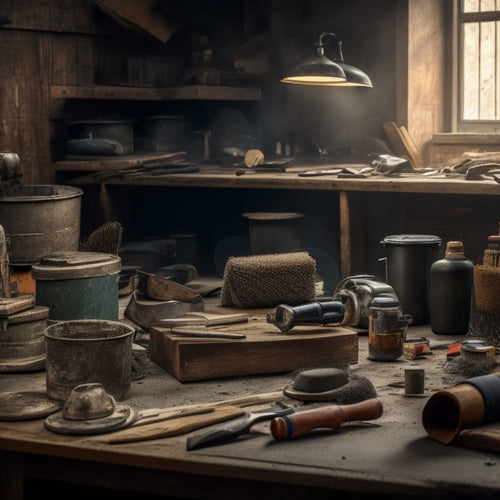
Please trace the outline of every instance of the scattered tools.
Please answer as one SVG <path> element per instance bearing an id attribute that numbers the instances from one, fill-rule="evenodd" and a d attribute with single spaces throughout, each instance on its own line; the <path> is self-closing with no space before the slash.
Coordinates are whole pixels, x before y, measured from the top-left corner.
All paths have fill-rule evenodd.
<path id="1" fill-rule="evenodd" d="M 192 436 L 187 439 L 187 449 L 188 451 L 214 445 L 226 443 L 234 440 L 240 436 L 249 432 L 252 426 L 258 423 L 282 416 L 288 415 L 294 412 L 294 409 L 282 403 L 278 402 L 269 408 L 256 412 L 250 412 L 234 420 L 224 424 L 212 427 L 206 432 Z"/>
<path id="2" fill-rule="evenodd" d="M 139 412 L 139 419 L 128 428 L 115 432 L 106 440 L 110 443 L 119 443 L 136 442 L 178 435 L 190 432 L 197 429 L 243 415 L 245 407 L 274 402 L 284 398 L 282 391 L 256 394 L 244 396 L 208 403 L 200 403 L 169 408 L 150 409 Z"/>
<path id="3" fill-rule="evenodd" d="M 270 313 L 266 315 L 267 322 L 275 325 L 283 332 L 290 331 L 294 326 L 303 325 L 313 325 L 320 324 L 322 325 L 334 323 L 341 323 L 344 317 L 344 305 L 339 301 L 327 301 L 325 302 L 313 302 L 298 306 L 291 306 L 284 304 L 278 305 L 274 313 Z"/>
<path id="4" fill-rule="evenodd" d="M 336 429 L 346 422 L 369 420 L 378 419 L 383 413 L 383 404 L 377 399 L 370 399 L 362 402 L 349 405 L 330 405 L 319 408 L 297 412 L 292 415 L 287 415 L 274 418 L 271 422 L 270 427 L 273 437 L 278 440 L 284 440 L 294 438 L 317 428 L 329 428 Z"/>

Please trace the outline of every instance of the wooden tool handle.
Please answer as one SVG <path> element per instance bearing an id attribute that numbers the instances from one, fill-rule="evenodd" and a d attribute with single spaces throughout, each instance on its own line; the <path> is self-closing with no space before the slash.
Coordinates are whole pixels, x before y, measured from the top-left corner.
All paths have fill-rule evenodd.
<path id="1" fill-rule="evenodd" d="M 323 427 L 335 428 L 339 427 L 342 423 L 350 421 L 371 420 L 379 418 L 383 412 L 383 405 L 378 399 L 370 399 L 362 402 L 348 405 L 331 405 L 320 408 L 299 412 L 286 416 L 274 418 L 271 422 L 270 427 L 272 435 L 276 439 L 289 439 L 303 434 L 313 429 Z"/>

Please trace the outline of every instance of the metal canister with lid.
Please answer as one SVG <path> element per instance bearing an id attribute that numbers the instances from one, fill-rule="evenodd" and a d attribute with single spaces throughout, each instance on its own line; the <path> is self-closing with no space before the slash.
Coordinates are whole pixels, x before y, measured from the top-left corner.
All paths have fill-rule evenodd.
<path id="1" fill-rule="evenodd" d="M 32 267 L 32 276 L 36 283 L 36 299 L 38 304 L 50 308 L 49 320 L 60 321 L 83 319 L 89 319 L 118 320 L 119 310 L 118 281 L 121 268 L 121 258 L 115 255 L 106 253 L 74 251 L 76 252 L 58 252 L 50 254 L 41 259 L 40 263 Z"/>
<path id="2" fill-rule="evenodd" d="M 398 298 L 387 296 L 380 296 L 373 299 L 369 309 L 369 328 L 368 351 L 368 358 L 372 360 L 381 361 L 391 361 L 399 358 L 403 353 L 404 343 L 406 336 L 406 330 L 412 319 L 410 315 L 404 315 L 401 308 Z"/>

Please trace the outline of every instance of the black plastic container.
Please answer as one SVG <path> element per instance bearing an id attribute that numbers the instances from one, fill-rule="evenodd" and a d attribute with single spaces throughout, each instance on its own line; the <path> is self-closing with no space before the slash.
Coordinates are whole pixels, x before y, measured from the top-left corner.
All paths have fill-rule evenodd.
<path id="1" fill-rule="evenodd" d="M 428 324 L 430 320 L 429 295 L 430 291 L 430 271 L 432 264 L 442 256 L 441 249 L 441 238 L 433 235 L 407 234 L 386 236 L 381 243 L 386 249 L 386 280 L 393 288 L 400 301 L 403 312 L 412 316 L 414 324 Z"/>
<path id="2" fill-rule="evenodd" d="M 458 335 L 464 335 L 468 332 L 472 297 L 473 277 L 473 263 L 465 257 L 463 245 L 461 241 L 449 241 L 447 245 L 444 258 L 434 262 L 431 268 L 431 288 L 430 301 L 431 329 L 435 334 Z"/>

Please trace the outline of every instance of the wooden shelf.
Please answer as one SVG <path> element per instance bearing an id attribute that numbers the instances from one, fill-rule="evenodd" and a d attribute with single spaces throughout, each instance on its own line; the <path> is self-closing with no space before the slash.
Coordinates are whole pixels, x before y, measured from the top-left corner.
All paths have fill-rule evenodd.
<path id="1" fill-rule="evenodd" d="M 194 85 L 178 87 L 138 87 L 103 85 L 73 86 L 55 85 L 51 87 L 51 97 L 55 99 L 98 99 L 155 101 L 164 100 L 211 100 L 256 101 L 261 99 L 261 90 L 256 87 L 238 87 L 216 86 Z"/>
<path id="2" fill-rule="evenodd" d="M 432 178 L 421 175 L 411 175 L 395 178 L 379 176 L 360 179 L 338 178 L 335 174 L 315 177 L 298 177 L 299 172 L 313 168 L 324 169 L 338 167 L 337 164 L 325 164 L 320 167 L 307 164 L 295 164 L 287 168 L 286 173 L 249 173 L 245 175 L 237 176 L 233 169 L 209 165 L 200 165 L 200 171 L 193 173 L 180 173 L 164 175 L 150 175 L 116 176 L 103 181 L 109 185 L 150 186 L 164 186 L 222 188 L 281 189 L 316 190 L 399 193 L 489 195 L 500 196 L 500 184 L 491 180 L 467 180 L 460 178 Z M 61 161 L 53 163 L 53 168 L 58 172 L 83 173 L 77 180 L 83 184 L 95 184 L 102 181 L 93 178 L 93 173 L 100 170 L 113 170 L 119 168 L 128 168 L 140 164 L 140 156 L 131 155 L 129 159 L 116 157 L 106 161 Z"/>

